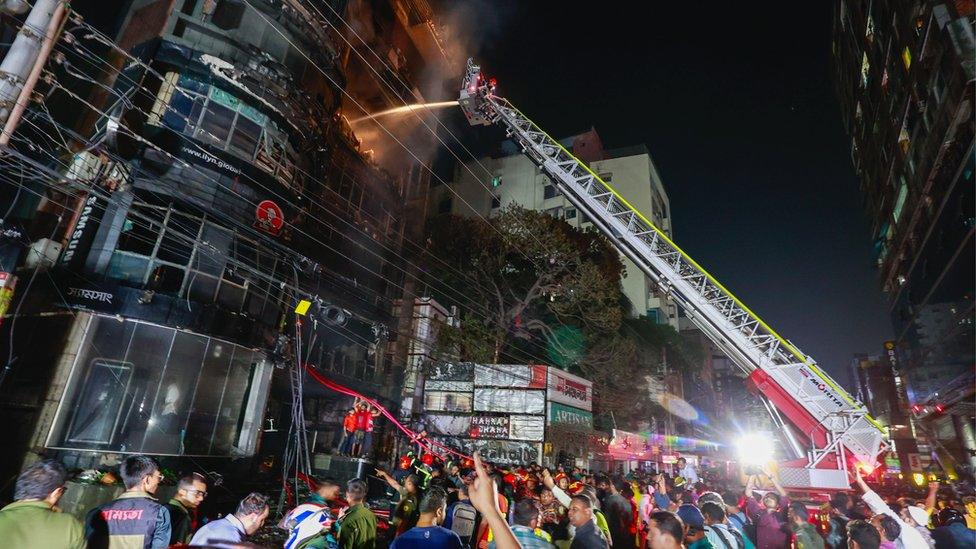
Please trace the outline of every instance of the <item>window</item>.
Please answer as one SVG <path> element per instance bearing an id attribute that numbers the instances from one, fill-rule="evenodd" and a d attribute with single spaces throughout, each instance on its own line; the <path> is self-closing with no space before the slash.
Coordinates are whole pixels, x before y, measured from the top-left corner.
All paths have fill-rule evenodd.
<path id="1" fill-rule="evenodd" d="M 500 197 L 493 195 L 492 194 L 490 201 L 490 205 L 491 209 L 495 209 L 500 207 L 501 202 L 500 201 Z"/>
<path id="2" fill-rule="evenodd" d="M 269 117 L 232 94 L 184 75 L 171 72 L 166 74 L 149 119 L 149 124 L 160 124 L 252 163 L 287 185 L 294 185 L 297 155 L 289 144 L 287 134 Z"/>
<path id="3" fill-rule="evenodd" d="M 875 30 L 875 24 L 874 26 L 873 16 L 869 13 L 867 20 L 865 35 L 866 40 L 870 43 L 873 43 Z"/>
<path id="4" fill-rule="evenodd" d="M 546 184 L 543 189 L 543 199 L 550 199 L 556 197 L 557 194 L 555 186 L 551 184 Z"/>
<path id="5" fill-rule="evenodd" d="M 906 71 L 909 71 L 912 61 L 912 57 L 910 48 L 906 45 L 902 52 L 902 58 Z"/>
<path id="6" fill-rule="evenodd" d="M 274 324 L 280 311 L 276 302 L 282 292 L 280 282 L 270 283 L 269 279 L 288 277 L 288 273 L 276 273 L 276 256 L 256 242 L 212 222 L 206 217 L 196 217 L 174 210 L 168 205 L 151 204 L 137 200 L 131 206 L 106 272 L 109 278 L 202 303 L 216 303 L 225 309 L 248 314 L 269 324 Z"/>
<path id="7" fill-rule="evenodd" d="M 75 373 L 66 386 L 64 413 L 57 418 L 49 440 L 51 446 L 62 448 L 170 455 L 229 455 L 253 453 L 257 430 L 245 426 L 243 419 L 245 412 L 260 414 L 265 404 L 263 396 L 270 380 L 271 366 L 263 362 L 262 353 L 224 341 L 167 327 L 127 320 L 120 322 L 113 317 L 94 316 L 78 351 Z"/>
<path id="8" fill-rule="evenodd" d="M 567 208 L 565 211 L 565 218 L 568 219 L 575 219 L 577 216 L 577 210 L 574 208 Z"/>
<path id="9" fill-rule="evenodd" d="M 545 209 L 544 213 L 549 216 L 558 219 L 560 219 L 562 215 L 562 207 L 557 207 L 553 208 Z"/>
<path id="10" fill-rule="evenodd" d="M 605 173 L 601 173 L 599 174 L 599 178 L 608 183 L 612 181 L 613 175 L 610 171 Z"/>
<path id="11" fill-rule="evenodd" d="M 661 324 L 660 317 L 660 310 L 656 308 L 647 310 L 647 318 L 651 321 L 656 324 Z"/>

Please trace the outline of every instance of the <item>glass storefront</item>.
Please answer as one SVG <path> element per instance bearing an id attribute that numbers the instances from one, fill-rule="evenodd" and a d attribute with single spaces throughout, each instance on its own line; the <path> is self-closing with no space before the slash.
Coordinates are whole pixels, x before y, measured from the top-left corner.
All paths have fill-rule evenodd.
<path id="1" fill-rule="evenodd" d="M 253 453 L 267 395 L 272 366 L 264 360 L 263 353 L 224 341 L 167 327 L 104 316 L 92 316 L 77 357 L 47 446 L 56 448 L 172 455 L 241 455 Z"/>

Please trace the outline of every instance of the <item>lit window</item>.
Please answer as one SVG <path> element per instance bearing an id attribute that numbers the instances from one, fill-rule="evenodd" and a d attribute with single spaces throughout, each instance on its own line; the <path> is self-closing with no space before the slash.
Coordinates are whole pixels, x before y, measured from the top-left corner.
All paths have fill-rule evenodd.
<path id="1" fill-rule="evenodd" d="M 869 14 L 867 21 L 865 35 L 866 38 L 869 43 L 873 42 L 875 28 L 874 25 L 873 16 Z"/>
<path id="2" fill-rule="evenodd" d="M 912 62 L 912 58 L 910 50 L 907 45 L 902 52 L 902 58 L 906 71 L 909 70 Z"/>

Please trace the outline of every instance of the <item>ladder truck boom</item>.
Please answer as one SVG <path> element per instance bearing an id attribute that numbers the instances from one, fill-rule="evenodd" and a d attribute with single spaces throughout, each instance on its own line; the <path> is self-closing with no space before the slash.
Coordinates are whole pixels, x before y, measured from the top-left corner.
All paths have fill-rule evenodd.
<path id="1" fill-rule="evenodd" d="M 779 470 L 783 487 L 842 490 L 849 488 L 848 469 L 860 464 L 874 466 L 880 454 L 890 446 L 885 429 L 872 418 L 864 407 L 786 338 L 780 336 L 602 179 L 505 99 L 495 94 L 495 81 L 485 81 L 479 66 L 469 59 L 458 102 L 470 125 L 499 124 L 574 206 L 586 215 L 623 255 L 635 263 L 660 289 L 686 311 L 689 318 L 747 375 L 747 383 L 768 402 L 773 419 L 797 447 L 796 441 L 781 416 L 785 417 L 806 443 L 801 458 L 782 465 Z"/>

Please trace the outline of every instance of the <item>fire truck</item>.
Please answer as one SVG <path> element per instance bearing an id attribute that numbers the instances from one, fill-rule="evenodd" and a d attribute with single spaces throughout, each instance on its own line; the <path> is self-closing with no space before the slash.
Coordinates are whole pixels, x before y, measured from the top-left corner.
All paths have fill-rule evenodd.
<path id="1" fill-rule="evenodd" d="M 470 125 L 502 125 L 506 133 L 579 211 L 585 214 L 622 254 L 635 263 L 657 286 L 662 294 L 669 297 L 683 309 L 691 321 L 747 375 L 747 384 L 765 402 L 774 422 L 798 458 L 779 464 L 780 484 L 792 490 L 844 490 L 850 487 L 848 472 L 855 468 L 873 468 L 890 445 L 886 430 L 868 413 L 864 405 L 849 394 L 800 349 L 769 326 L 614 189 L 506 99 L 496 94 L 495 79 L 486 79 L 479 66 L 469 59 L 460 89 L 459 104 Z"/>

